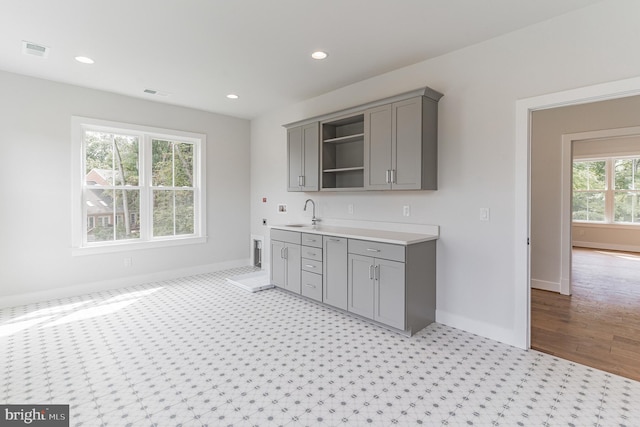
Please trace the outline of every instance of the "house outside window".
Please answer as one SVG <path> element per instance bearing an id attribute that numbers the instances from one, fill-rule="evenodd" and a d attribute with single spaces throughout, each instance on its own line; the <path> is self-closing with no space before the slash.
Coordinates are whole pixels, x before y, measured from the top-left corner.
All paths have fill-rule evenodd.
<path id="1" fill-rule="evenodd" d="M 640 190 L 640 156 L 633 156 L 629 157 L 612 157 L 597 159 L 587 159 L 573 160 L 573 196 L 572 217 L 574 222 L 633 225 L 640 224 L 640 206 L 639 202 Z"/>
<path id="2" fill-rule="evenodd" d="M 75 117 L 72 120 L 73 135 L 74 169 L 78 171 L 74 176 L 73 225 L 73 248 L 80 252 L 109 252 L 140 247 L 150 247 L 203 242 L 205 238 L 204 209 L 204 167 L 205 135 Z"/>

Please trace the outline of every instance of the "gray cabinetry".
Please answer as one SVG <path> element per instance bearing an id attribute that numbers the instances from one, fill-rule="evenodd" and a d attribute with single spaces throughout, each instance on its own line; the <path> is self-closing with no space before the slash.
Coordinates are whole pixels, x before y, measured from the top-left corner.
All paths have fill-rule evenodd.
<path id="1" fill-rule="evenodd" d="M 362 189 L 363 185 L 364 161 L 363 153 L 364 145 L 364 117 L 361 113 L 321 123 L 322 141 L 322 152 L 321 156 L 322 172 L 322 182 L 321 187 L 324 191 L 328 189 L 334 191 L 343 190 Z"/>
<path id="2" fill-rule="evenodd" d="M 322 274 L 323 270 L 322 235 L 307 233 L 302 233 L 301 259 L 302 277 L 302 282 L 301 291 L 302 295 L 313 299 L 322 302 L 323 284 L 323 278 Z"/>
<path id="3" fill-rule="evenodd" d="M 367 110 L 365 114 L 365 167 L 364 174 L 365 188 L 371 190 L 389 189 L 394 190 L 437 190 L 437 102 L 429 98 L 420 96 Z"/>
<path id="4" fill-rule="evenodd" d="M 287 130 L 288 175 L 288 191 L 319 191 L 319 123 L 315 122 L 302 126 L 298 126 Z"/>
<path id="5" fill-rule="evenodd" d="M 301 293 L 301 256 L 300 233 L 278 230 L 271 230 L 271 264 L 270 275 L 271 283 L 277 286 L 299 294 Z"/>
<path id="6" fill-rule="evenodd" d="M 405 263 L 381 258 L 378 256 L 387 256 L 404 260 L 404 246 L 383 244 L 363 241 L 350 240 L 349 251 L 348 292 L 348 310 L 355 313 L 401 330 L 405 330 Z M 377 257 L 361 255 L 366 252 L 375 253 Z"/>
<path id="7" fill-rule="evenodd" d="M 323 261 L 324 265 L 323 276 L 323 302 L 346 311 L 347 309 L 347 239 L 329 236 L 323 236 Z"/>

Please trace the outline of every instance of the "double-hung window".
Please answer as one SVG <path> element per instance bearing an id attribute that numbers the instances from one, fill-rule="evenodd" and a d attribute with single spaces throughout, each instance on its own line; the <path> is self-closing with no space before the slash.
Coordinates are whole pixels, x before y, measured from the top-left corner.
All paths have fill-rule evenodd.
<path id="1" fill-rule="evenodd" d="M 612 224 L 622 224 L 631 225 L 640 224 L 640 156 L 630 156 L 626 157 L 610 157 L 598 159 L 582 159 L 573 161 L 573 205 L 572 209 L 574 221 L 578 222 Z"/>
<path id="2" fill-rule="evenodd" d="M 150 247 L 202 242 L 205 238 L 204 164 L 205 136 L 201 134 L 104 121 L 79 117 L 72 117 L 73 141 L 73 246 L 79 253 L 106 252 L 143 247 Z"/>

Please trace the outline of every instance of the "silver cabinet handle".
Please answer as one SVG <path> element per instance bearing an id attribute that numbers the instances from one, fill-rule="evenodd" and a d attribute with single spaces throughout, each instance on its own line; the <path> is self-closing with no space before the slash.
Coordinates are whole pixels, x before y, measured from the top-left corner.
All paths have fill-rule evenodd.
<path id="1" fill-rule="evenodd" d="M 298 176 L 298 185 L 300 186 L 304 186 L 304 176 Z"/>
<path id="2" fill-rule="evenodd" d="M 374 268 L 374 279 L 379 281 L 380 279 L 380 270 L 379 265 L 376 265 Z"/>
<path id="3" fill-rule="evenodd" d="M 287 259 L 288 259 L 288 247 L 285 247 L 284 250 L 284 254 L 285 254 L 284 258 Z"/>
<path id="4" fill-rule="evenodd" d="M 335 238 L 330 238 L 329 240 L 333 242 L 339 242 L 342 240 Z"/>
<path id="5" fill-rule="evenodd" d="M 395 183 L 396 179 L 396 173 L 395 169 L 391 169 L 390 172 L 390 183 Z"/>
<path id="6" fill-rule="evenodd" d="M 281 247 L 281 258 L 285 259 L 283 258 L 285 258 L 284 253 L 284 248 L 285 250 L 284 246 L 282 249 Z"/>
<path id="7" fill-rule="evenodd" d="M 307 255 L 312 256 L 316 255 L 315 254 L 314 252 L 307 252 Z"/>
<path id="8" fill-rule="evenodd" d="M 306 264 L 305 267 L 310 268 L 316 268 L 316 266 L 314 265 Z"/>
<path id="9" fill-rule="evenodd" d="M 305 239 L 306 242 L 316 242 L 316 239 L 306 238 L 308 239 Z"/>
<path id="10" fill-rule="evenodd" d="M 386 183 L 390 183 L 390 170 L 386 170 L 385 181 Z"/>
<path id="11" fill-rule="evenodd" d="M 374 265 L 370 265 L 369 268 L 369 276 L 372 281 L 374 278 L 374 274 L 373 269 L 374 271 Z"/>
<path id="12" fill-rule="evenodd" d="M 380 252 L 380 250 L 379 249 L 371 248 L 367 248 L 366 250 L 370 252 Z"/>
<path id="13" fill-rule="evenodd" d="M 314 288 L 315 290 L 316 286 L 315 285 L 309 284 L 308 283 L 304 285 L 311 288 Z"/>

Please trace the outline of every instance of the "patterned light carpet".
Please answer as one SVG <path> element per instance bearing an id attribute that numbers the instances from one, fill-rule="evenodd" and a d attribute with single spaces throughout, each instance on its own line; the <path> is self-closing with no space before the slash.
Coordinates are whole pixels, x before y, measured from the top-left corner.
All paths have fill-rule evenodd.
<path id="1" fill-rule="evenodd" d="M 225 283 L 225 277 L 253 271 L 245 268 L 0 310 L 0 395 L 2 403 L 70 404 L 71 426 L 258 426 L 419 425 L 590 426 L 637 425 L 640 415 L 640 383 L 533 351 L 524 351 L 436 323 L 408 338 L 277 289 L 249 293 Z"/>

